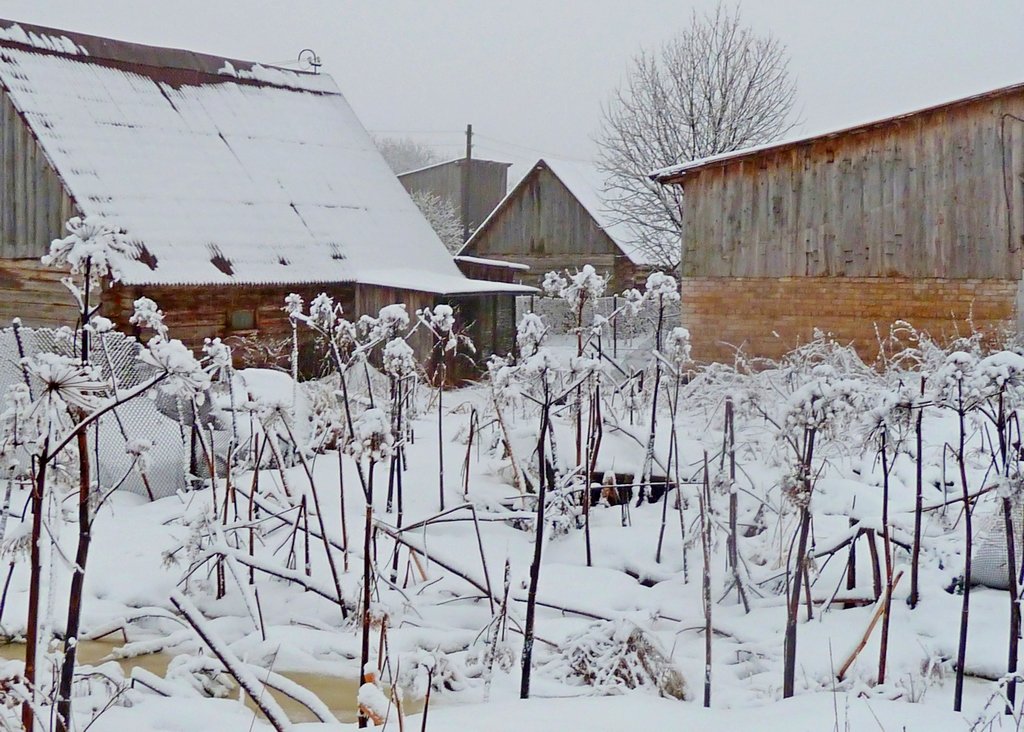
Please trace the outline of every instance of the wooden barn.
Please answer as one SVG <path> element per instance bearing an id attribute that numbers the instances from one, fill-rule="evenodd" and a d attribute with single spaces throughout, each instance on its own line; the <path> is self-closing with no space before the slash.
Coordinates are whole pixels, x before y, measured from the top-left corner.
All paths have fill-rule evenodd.
<path id="1" fill-rule="evenodd" d="M 590 263 L 600 272 L 610 275 L 609 290 L 617 292 L 643 283 L 653 266 L 651 258 L 636 246 L 628 225 L 616 221 L 603 202 L 604 177 L 597 171 L 583 164 L 549 158 L 538 161 L 473 234 L 461 251 L 461 255 L 529 265 L 529 273 L 521 278 L 524 283 L 538 285 L 551 270 L 573 270 Z"/>
<path id="2" fill-rule="evenodd" d="M 822 135 L 726 154 L 657 172 L 651 177 L 665 184 L 684 187 L 683 276 L 683 322 L 691 333 L 696 358 L 732 360 L 735 346 L 755 355 L 776 356 L 812 337 L 814 328 L 833 333 L 838 340 L 853 343 L 864 358 L 877 355 L 876 329 L 884 337 L 893 321 L 904 320 L 940 339 L 980 330 L 994 337 L 1020 326 L 1024 293 L 1021 288 L 1024 241 L 1024 85 L 1015 85 L 894 117 Z"/>
<path id="3" fill-rule="evenodd" d="M 472 158 L 462 158 L 442 162 L 399 174 L 398 179 L 409 193 L 430 193 L 441 199 L 450 201 L 456 214 L 472 233 L 505 196 L 508 189 L 508 170 L 512 163 Z M 463 215 L 464 207 L 468 217 Z"/>
<path id="4" fill-rule="evenodd" d="M 162 307 L 172 334 L 196 348 L 208 337 L 252 336 L 271 340 L 291 332 L 281 304 L 292 291 L 308 300 L 324 291 L 343 303 L 349 316 L 375 313 L 383 305 L 402 301 L 410 312 L 442 302 L 455 303 L 484 353 L 509 350 L 514 334 L 514 296 L 526 288 L 466 278 L 377 151 L 373 143 L 330 76 L 298 72 L 179 50 L 151 47 L 4 21 L 0 22 L 0 323 L 19 316 L 27 325 L 61 325 L 76 317 L 68 294 L 59 281 L 61 274 L 39 264 L 54 238 L 65 236 L 63 223 L 73 215 L 101 217 L 125 233 L 136 254 L 120 264 L 122 279 L 103 291 L 102 313 L 128 332 L 133 300 L 148 295 Z"/>

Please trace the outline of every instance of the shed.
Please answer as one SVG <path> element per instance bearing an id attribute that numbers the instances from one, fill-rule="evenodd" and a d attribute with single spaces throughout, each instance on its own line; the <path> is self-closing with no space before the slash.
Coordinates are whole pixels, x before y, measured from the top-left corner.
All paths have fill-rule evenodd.
<path id="1" fill-rule="evenodd" d="M 429 193 L 443 200 L 449 201 L 459 220 L 467 224 L 470 232 L 474 231 L 504 197 L 508 189 L 508 170 L 512 163 L 473 158 L 461 158 L 436 163 L 397 175 L 398 179 L 409 193 Z M 468 202 L 468 221 L 463 218 L 463 207 L 464 197 Z"/>
<path id="2" fill-rule="evenodd" d="M 521 279 L 528 284 L 539 285 L 547 272 L 554 270 L 574 270 L 588 263 L 611 277 L 609 287 L 617 292 L 640 283 L 654 267 L 654 261 L 636 244 L 629 225 L 618 221 L 604 202 L 604 176 L 594 168 L 585 164 L 545 157 L 538 161 L 485 220 L 461 250 L 460 255 L 528 265 L 531 271 Z"/>
<path id="3" fill-rule="evenodd" d="M 406 303 L 410 312 L 445 300 L 473 312 L 474 336 L 485 350 L 514 336 L 474 314 L 514 309 L 513 296 L 525 288 L 466 278 L 385 163 L 330 76 L 292 71 L 181 50 L 152 47 L 0 20 L 0 321 L 19 316 L 28 325 L 61 325 L 76 317 L 57 273 L 39 264 L 53 239 L 64 235 L 63 222 L 73 215 L 100 216 L 125 233 L 135 256 L 120 263 L 121 280 L 103 291 L 102 313 L 128 332 L 133 300 L 145 294 L 161 305 L 172 334 L 195 348 L 207 337 L 252 336 L 275 339 L 291 331 L 282 302 L 293 291 L 307 299 L 326 291 L 357 316 L 394 302 Z"/>
<path id="4" fill-rule="evenodd" d="M 810 137 L 734 152 L 658 171 L 651 176 L 665 185 L 682 185 L 684 196 L 682 251 L 683 322 L 691 332 L 695 356 L 705 359 L 731 359 L 737 346 L 754 355 L 774 357 L 811 338 L 815 327 L 853 344 L 864 358 L 873 358 L 891 324 L 902 319 L 940 339 L 979 330 L 993 338 L 1020 326 L 1022 253 L 1024 227 L 1024 85 L 1013 85 L 913 112 Z"/>

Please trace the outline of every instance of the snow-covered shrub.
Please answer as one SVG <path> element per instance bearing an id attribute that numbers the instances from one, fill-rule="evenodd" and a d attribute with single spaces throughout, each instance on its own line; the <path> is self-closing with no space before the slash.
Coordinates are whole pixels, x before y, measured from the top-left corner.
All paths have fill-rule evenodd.
<path id="1" fill-rule="evenodd" d="M 547 328 L 540 317 L 532 313 L 527 313 L 520 321 L 517 327 L 517 335 L 516 340 L 520 357 L 524 359 L 531 357 L 538 351 L 547 333 Z"/>
<path id="2" fill-rule="evenodd" d="M 596 621 L 584 630 L 568 637 L 560 646 L 555 657 L 541 667 L 545 674 L 572 685 L 587 687 L 597 694 L 621 694 L 635 689 L 665 697 L 687 699 L 687 687 L 682 674 L 667 655 L 659 649 L 655 641 L 636 624 L 630 620 Z"/>
<path id="3" fill-rule="evenodd" d="M 394 436 L 392 432 L 390 422 L 384 410 L 377 408 L 365 409 L 353 422 L 354 434 L 347 448 L 348 453 L 358 459 L 364 457 L 372 461 L 379 462 L 390 455 L 394 444 Z"/>
<path id="4" fill-rule="evenodd" d="M 569 274 L 567 283 L 558 294 L 574 309 L 578 308 L 584 303 L 593 301 L 601 297 L 606 289 L 608 278 L 597 274 L 593 266 L 587 264 L 575 273 Z"/>
<path id="5" fill-rule="evenodd" d="M 401 379 L 415 372 L 416 368 L 416 362 L 413 350 L 403 338 L 394 338 L 385 345 L 383 353 L 383 370 L 393 378 Z"/>

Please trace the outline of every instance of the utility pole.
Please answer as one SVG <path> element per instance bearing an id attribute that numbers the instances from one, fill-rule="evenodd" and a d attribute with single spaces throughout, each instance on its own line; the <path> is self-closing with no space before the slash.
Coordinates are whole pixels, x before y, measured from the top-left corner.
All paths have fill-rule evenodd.
<path id="1" fill-rule="evenodd" d="M 469 239 L 470 233 L 470 211 L 472 144 L 472 124 L 467 124 L 466 131 L 466 144 L 465 157 L 463 167 L 461 185 L 461 208 L 463 227 L 463 244 Z"/>

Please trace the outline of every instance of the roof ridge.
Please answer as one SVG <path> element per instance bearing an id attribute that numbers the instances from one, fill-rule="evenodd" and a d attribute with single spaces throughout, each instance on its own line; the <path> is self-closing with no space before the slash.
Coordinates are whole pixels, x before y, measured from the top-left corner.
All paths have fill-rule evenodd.
<path id="1" fill-rule="evenodd" d="M 7 47 L 21 48 L 36 53 L 65 56 L 74 59 L 139 71 L 139 67 L 185 72 L 192 81 L 227 81 L 263 85 L 305 88 L 304 83 L 323 75 L 185 49 L 144 44 L 6 19 L 0 19 L 0 48 Z M 289 85 L 286 75 L 294 76 L 294 81 Z M 173 76 L 180 78 L 186 76 L 176 72 Z M 273 78 L 274 74 L 284 78 Z"/>

